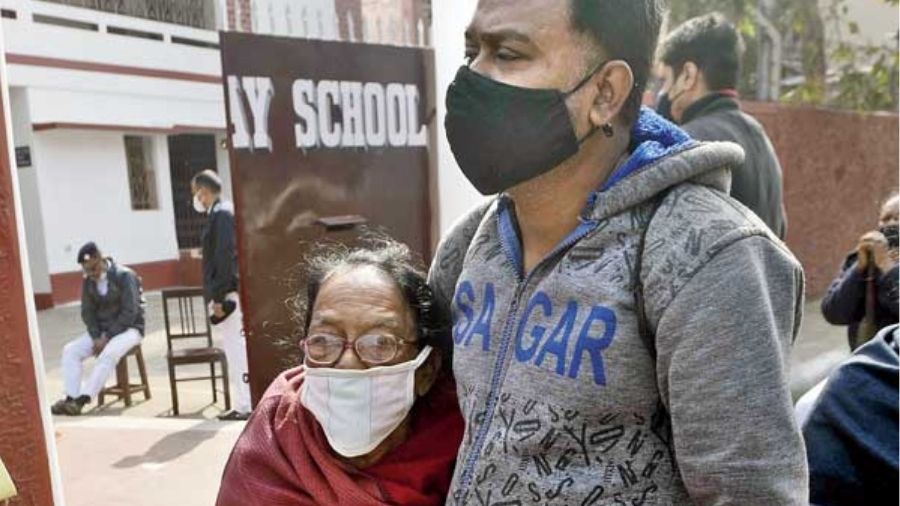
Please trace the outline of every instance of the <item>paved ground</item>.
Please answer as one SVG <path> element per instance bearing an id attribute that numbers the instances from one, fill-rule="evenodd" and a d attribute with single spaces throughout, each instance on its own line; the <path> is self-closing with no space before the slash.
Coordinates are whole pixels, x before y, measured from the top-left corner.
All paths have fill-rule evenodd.
<path id="1" fill-rule="evenodd" d="M 157 293 L 148 295 L 147 332 L 143 346 L 153 398 L 148 401 L 141 400 L 128 409 L 120 401 L 100 409 L 94 408 L 81 418 L 55 417 L 60 464 L 68 506 L 157 506 L 166 505 L 189 506 L 208 506 L 214 503 L 221 473 L 230 451 L 243 426 L 242 422 L 218 422 L 214 417 L 223 410 L 222 399 L 217 405 L 211 403 L 211 388 L 208 382 L 185 383 L 179 386 L 182 416 L 173 419 L 165 358 L 166 342 L 162 324 L 161 299 Z M 792 357 L 792 390 L 796 397 L 824 377 L 830 369 L 848 355 L 844 328 L 831 327 L 821 318 L 817 303 L 809 303 L 806 309 L 806 317 Z M 80 309 L 76 304 L 38 313 L 47 377 L 47 390 L 54 398 L 63 391 L 59 361 L 62 346 L 81 332 Z"/>
<path id="2" fill-rule="evenodd" d="M 180 417 L 172 417 L 161 300 L 157 292 L 148 295 L 147 332 L 142 345 L 152 397 L 146 402 L 139 393 L 132 407 L 126 409 L 121 401 L 97 409 L 95 405 L 80 418 L 54 417 L 60 464 L 67 506 L 209 506 L 214 504 L 223 468 L 232 447 L 243 427 L 243 422 L 220 422 L 214 417 L 225 409 L 221 394 L 217 404 L 212 404 L 211 383 L 203 381 L 179 384 Z M 52 399 L 62 396 L 63 386 L 60 364 L 61 350 L 65 343 L 83 331 L 78 304 L 42 311 L 38 315 L 46 373 L 47 390 Z M 178 375 L 208 374 L 208 368 L 179 368 Z M 137 370 L 129 358 L 133 381 L 137 381 Z"/>

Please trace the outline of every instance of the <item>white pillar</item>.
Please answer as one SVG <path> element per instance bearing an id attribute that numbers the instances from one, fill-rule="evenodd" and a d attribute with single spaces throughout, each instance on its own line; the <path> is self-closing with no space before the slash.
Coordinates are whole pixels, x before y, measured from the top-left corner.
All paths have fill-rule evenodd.
<path id="1" fill-rule="evenodd" d="M 352 42 L 356 42 L 355 31 L 355 24 L 352 11 L 347 11 L 347 28 L 348 34 L 347 41 Z"/>
<path id="2" fill-rule="evenodd" d="M 432 2 L 433 19 L 440 20 L 434 24 L 434 36 L 430 39 L 435 51 L 436 83 L 437 93 L 436 102 L 438 110 L 435 124 L 437 128 L 438 158 L 439 217 L 441 234 L 446 233 L 450 226 L 467 211 L 484 200 L 465 178 L 458 167 L 447 143 L 443 120 L 446 115 L 445 100 L 447 88 L 454 77 L 458 69 L 464 62 L 464 33 L 474 11 L 478 0 L 455 0 Z"/>

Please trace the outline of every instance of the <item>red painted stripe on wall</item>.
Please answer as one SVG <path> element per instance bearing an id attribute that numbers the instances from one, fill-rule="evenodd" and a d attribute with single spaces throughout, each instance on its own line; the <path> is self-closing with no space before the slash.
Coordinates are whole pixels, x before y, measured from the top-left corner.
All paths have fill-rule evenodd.
<path id="1" fill-rule="evenodd" d="M 112 64 L 27 55 L 12 53 L 6 53 L 6 60 L 8 64 L 38 66 L 123 75 L 128 75 L 153 78 L 189 81 L 214 84 L 222 84 L 221 76 L 215 75 L 176 71 Z"/>

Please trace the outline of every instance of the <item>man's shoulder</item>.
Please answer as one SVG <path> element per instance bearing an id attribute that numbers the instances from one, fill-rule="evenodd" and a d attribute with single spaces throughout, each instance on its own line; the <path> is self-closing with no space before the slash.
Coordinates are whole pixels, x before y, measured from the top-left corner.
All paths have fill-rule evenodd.
<path id="1" fill-rule="evenodd" d="M 647 287 L 646 293 L 657 295 L 656 307 L 665 307 L 685 284 L 720 252 L 743 241 L 754 240 L 762 242 L 767 261 L 784 262 L 796 270 L 800 270 L 800 264 L 789 250 L 754 213 L 724 192 L 695 183 L 684 183 L 670 189 L 648 227 L 644 262 L 645 272 L 642 276 Z M 756 247 L 747 251 L 757 251 Z"/>
<path id="2" fill-rule="evenodd" d="M 139 277 L 135 271 L 129 267 L 125 265 L 117 263 L 114 263 L 114 271 L 118 279 L 123 280 L 139 279 Z"/>
<path id="3" fill-rule="evenodd" d="M 455 222 L 441 240 L 437 248 L 436 259 L 449 257 L 461 257 L 464 253 L 485 217 L 490 211 L 497 199 L 492 198 L 486 200 L 468 211 Z"/>
<path id="4" fill-rule="evenodd" d="M 746 124 L 745 115 L 740 110 L 732 109 L 710 111 L 701 115 L 682 125 L 682 128 L 695 139 L 703 141 L 736 141 L 736 131 L 744 128 Z"/>
<path id="5" fill-rule="evenodd" d="M 233 203 L 229 201 L 221 200 L 212 207 L 211 214 L 214 218 L 221 216 L 233 217 L 235 208 Z"/>
<path id="6" fill-rule="evenodd" d="M 449 299 L 450 292 L 461 270 L 466 253 L 480 225 L 494 206 L 496 199 L 488 199 L 476 206 L 458 219 L 440 241 L 429 274 L 429 282 L 441 297 Z"/>

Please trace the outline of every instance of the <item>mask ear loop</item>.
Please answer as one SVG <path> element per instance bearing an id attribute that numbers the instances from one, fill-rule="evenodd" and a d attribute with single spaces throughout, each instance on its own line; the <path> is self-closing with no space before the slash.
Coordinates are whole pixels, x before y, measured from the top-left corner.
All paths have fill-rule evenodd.
<path id="1" fill-rule="evenodd" d="M 612 60 L 604 60 L 594 67 L 592 71 L 587 74 L 576 86 L 569 91 L 563 93 L 563 97 L 567 98 L 581 89 L 584 85 L 588 83 L 593 76 L 603 67 Z"/>
<path id="2" fill-rule="evenodd" d="M 612 60 L 604 60 L 594 67 L 592 71 L 587 74 L 574 88 L 567 92 L 563 93 L 563 100 L 564 100 L 581 89 L 584 85 L 588 83 L 593 76 Z M 596 125 L 592 125 L 590 131 L 576 142 L 580 146 L 595 134 L 599 129 Z"/>

